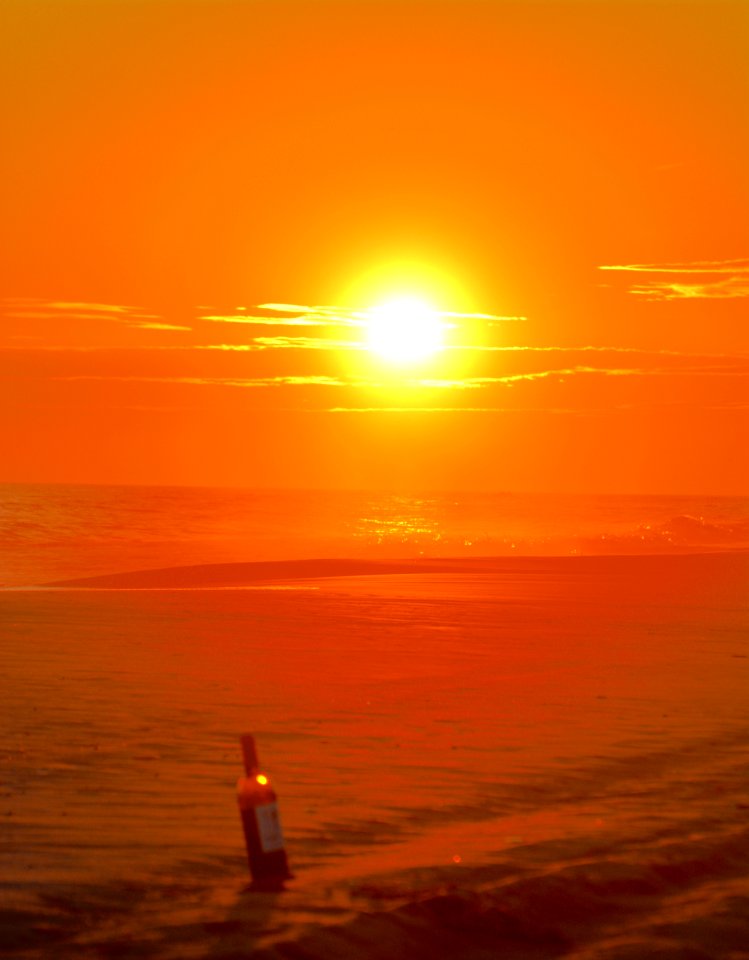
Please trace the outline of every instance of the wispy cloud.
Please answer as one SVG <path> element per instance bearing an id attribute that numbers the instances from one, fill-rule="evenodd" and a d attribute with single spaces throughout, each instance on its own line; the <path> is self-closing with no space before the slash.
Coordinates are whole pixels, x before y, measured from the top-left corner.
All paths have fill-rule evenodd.
<path id="1" fill-rule="evenodd" d="M 213 322 L 259 326 L 323 327 L 331 325 L 329 320 L 322 318 L 312 317 L 308 315 L 288 318 L 270 317 L 242 314 L 208 314 L 199 316 L 198 319 Z"/>
<path id="2" fill-rule="evenodd" d="M 141 316 L 156 319 L 155 315 L 142 313 L 136 308 L 131 306 L 123 305 L 82 302 L 50 301 L 47 305 L 53 309 L 76 314 L 85 313 L 96 315 L 111 315 L 117 317 L 130 318 L 136 316 Z"/>
<path id="3" fill-rule="evenodd" d="M 574 366 L 565 368 L 557 368 L 491 377 L 472 378 L 467 382 L 482 386 L 493 384 L 510 384 L 523 381 L 531 381 L 552 378 L 563 378 L 585 374 L 593 374 L 607 376 L 622 376 L 644 374 L 652 371 L 629 368 L 615 368 L 580 366 Z"/>
<path id="4" fill-rule="evenodd" d="M 567 346 L 545 345 L 498 345 L 459 344 L 451 346 L 452 350 L 518 354 L 551 353 L 572 354 L 585 353 L 608 354 L 619 354 L 645 356 L 659 356 L 690 359 L 723 359 L 732 361 L 743 358 L 741 354 L 719 354 L 695 353 L 670 349 L 649 348 L 602 345 L 571 345 Z"/>
<path id="5" fill-rule="evenodd" d="M 194 349 L 203 350 L 212 350 L 232 352 L 249 352 L 273 349 L 336 350 L 362 350 L 367 348 L 365 343 L 353 341 L 348 341 L 317 337 L 306 337 L 276 336 L 274 337 L 260 337 L 252 338 L 249 343 L 239 344 L 215 344 L 199 345 Z"/>
<path id="6" fill-rule="evenodd" d="M 737 276 L 721 281 L 706 283 L 670 283 L 663 281 L 655 281 L 645 284 L 635 285 L 629 290 L 632 294 L 642 296 L 651 301 L 659 301 L 693 299 L 737 299 L 749 297 L 749 277 L 741 277 Z"/>
<path id="7" fill-rule="evenodd" d="M 4 332 L 5 343 L 38 343 L 48 348 L 61 347 L 88 349 L 94 346 L 117 348 L 133 346 L 130 331 L 165 332 L 189 332 L 194 334 L 192 346 L 197 349 L 220 349 L 240 351 L 277 350 L 362 351 L 368 348 L 364 333 L 372 319 L 372 310 L 331 305 L 302 305 L 270 302 L 248 307 L 238 306 L 229 311 L 215 308 L 197 308 L 188 325 L 173 322 L 157 313 L 132 305 L 30 298 L 14 298 L 3 302 L 3 316 L 18 322 Z M 445 331 L 456 330 L 462 321 L 491 327 L 509 322 L 524 321 L 524 317 L 450 311 L 434 311 Z M 209 330 L 222 324 L 245 329 L 249 335 L 242 334 L 236 338 L 243 342 L 211 344 Z M 150 337 L 142 346 L 161 350 L 169 344 L 166 340 Z M 128 335 L 119 343 L 106 331 L 114 325 Z M 305 328 L 316 334 L 309 336 L 293 335 L 293 328 Z M 253 328 L 268 331 L 266 336 L 254 336 Z M 448 343 L 443 349 L 450 350 L 454 346 Z M 194 343 L 196 338 L 202 338 L 204 343 Z"/>
<path id="8" fill-rule="evenodd" d="M 344 320 L 350 317 L 359 315 L 362 311 L 350 308 L 332 305 L 323 305 L 309 306 L 293 304 L 275 303 L 258 304 L 258 308 L 276 312 L 325 317 L 333 319 L 338 318 Z"/>
<path id="9" fill-rule="evenodd" d="M 749 257 L 729 260 L 717 261 L 694 261 L 678 263 L 654 264 L 642 264 L 608 265 L 599 266 L 600 270 L 658 273 L 677 273 L 681 274 L 696 273 L 715 273 L 720 274 L 724 273 L 749 272 Z"/>
<path id="10" fill-rule="evenodd" d="M 32 298 L 13 298 L 5 301 L 6 306 L 5 315 L 12 319 L 73 320 L 111 321 L 131 328 L 166 331 L 190 331 L 191 327 L 166 323 L 161 316 L 144 311 L 140 308 L 127 305 L 87 302 L 55 301 Z"/>
<path id="11" fill-rule="evenodd" d="M 462 413 L 474 414 L 478 413 L 533 414 L 557 414 L 578 415 L 588 413 L 601 413 L 608 412 L 609 408 L 601 408 L 533 407 L 469 406 L 369 406 L 365 407 L 336 407 L 326 408 L 325 412 L 332 413 Z M 311 410 L 308 412 L 319 412 Z"/>
<path id="12" fill-rule="evenodd" d="M 668 279 L 655 279 L 632 284 L 629 289 L 630 293 L 652 301 L 662 301 L 692 299 L 733 299 L 749 297 L 749 257 L 719 261 L 696 261 L 677 263 L 605 265 L 599 266 L 599 270 L 644 274 L 660 275 Z"/>
<path id="13" fill-rule="evenodd" d="M 346 341 L 323 338 L 278 336 L 276 337 L 260 337 L 254 338 L 253 343 L 259 349 L 303 349 L 326 350 L 358 350 L 365 349 L 366 345 L 358 342 Z"/>
<path id="14" fill-rule="evenodd" d="M 141 329 L 167 331 L 190 331 L 193 329 L 188 326 L 169 324 L 161 322 L 149 321 L 128 324 Z"/>
<path id="15" fill-rule="evenodd" d="M 234 313 L 209 313 L 200 315 L 199 319 L 210 321 L 253 325 L 306 326 L 339 326 L 357 328 L 367 327 L 372 318 L 372 311 L 368 309 L 328 305 L 306 305 L 275 303 L 265 303 L 248 308 L 238 307 Z M 527 317 L 497 315 L 486 313 L 469 313 L 434 310 L 436 317 L 449 319 L 483 320 L 491 324 L 509 322 L 525 321 Z M 268 316 L 244 312 L 248 309 L 268 311 L 272 314 L 280 314 L 283 316 Z"/>
<path id="16" fill-rule="evenodd" d="M 171 376 L 119 375 L 112 376 L 83 374 L 85 375 L 60 376 L 52 377 L 53 380 L 70 382 L 75 381 L 94 381 L 171 384 L 179 385 L 214 386 L 245 388 L 257 388 L 291 386 L 315 386 L 338 387 L 351 386 L 350 381 L 323 375 L 296 375 L 251 378 L 204 376 Z"/>
<path id="17" fill-rule="evenodd" d="M 281 375 L 263 377 L 152 375 L 128 374 L 78 374 L 52 376 L 52 380 L 69 381 L 111 381 L 247 388 L 313 386 L 415 391 L 430 390 L 461 391 L 545 380 L 557 380 L 561 382 L 569 378 L 590 377 L 626 378 L 631 377 L 749 377 L 749 363 L 738 360 L 733 365 L 709 364 L 669 367 L 613 367 L 578 365 L 503 374 L 492 376 L 479 376 L 459 378 L 399 378 L 395 385 L 392 381 L 356 376 L 345 377 L 319 374 Z"/>
<path id="18" fill-rule="evenodd" d="M 372 310 L 328 305 L 307 307 L 298 305 L 269 303 L 258 305 L 262 309 L 271 310 L 281 312 L 322 317 L 344 321 L 348 320 L 357 325 L 368 322 L 372 315 Z M 517 316 L 496 315 L 487 313 L 476 313 L 434 310 L 436 316 L 460 319 L 480 319 L 497 322 L 526 321 L 527 317 Z"/>
<path id="19" fill-rule="evenodd" d="M 24 343 L 19 336 L 16 343 L 0 346 L 0 354 L 20 352 L 74 354 L 106 354 L 126 352 L 133 356 L 161 353 L 178 355 L 203 352 L 254 353 L 273 347 L 313 350 L 336 349 L 365 350 L 365 345 L 359 342 L 335 340 L 324 338 L 298 338 L 290 337 L 254 338 L 248 343 L 183 344 L 164 344 L 114 347 L 97 345 L 67 345 L 40 343 Z M 460 345 L 447 346 L 444 350 L 470 351 L 505 354 L 512 356 L 543 354 L 558 354 L 571 357 L 581 354 L 620 355 L 643 358 L 660 357 L 688 361 L 704 368 L 704 361 L 733 364 L 749 361 L 749 354 L 699 353 L 668 349 L 587 345 L 556 346 L 522 345 Z"/>

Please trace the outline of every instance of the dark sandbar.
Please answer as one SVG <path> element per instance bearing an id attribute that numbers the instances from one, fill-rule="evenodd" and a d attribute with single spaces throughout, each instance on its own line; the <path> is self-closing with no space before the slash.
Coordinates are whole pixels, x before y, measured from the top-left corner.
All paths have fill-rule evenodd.
<path id="1" fill-rule="evenodd" d="M 749 583 L 749 552 L 716 554 L 621 556 L 503 557 L 453 558 L 419 558 L 400 560 L 321 559 L 192 565 L 133 571 L 49 582 L 44 587 L 100 589 L 169 589 L 237 587 L 265 582 L 280 582 L 344 577 L 435 573 L 511 575 L 526 574 L 539 576 L 593 573 L 614 576 L 697 576 L 709 566 L 714 573 L 717 566 L 731 579 L 738 577 Z"/>

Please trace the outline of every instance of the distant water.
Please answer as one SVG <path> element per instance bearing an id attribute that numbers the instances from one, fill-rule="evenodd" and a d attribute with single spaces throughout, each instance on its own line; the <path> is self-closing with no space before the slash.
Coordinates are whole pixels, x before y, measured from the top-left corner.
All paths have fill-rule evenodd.
<path id="1" fill-rule="evenodd" d="M 214 488 L 0 484 L 0 586 L 24 586 L 62 578 L 186 564 L 331 557 L 370 558 L 436 556 L 615 554 L 706 552 L 742 549 L 749 547 L 749 497 L 729 497 L 518 494 L 514 493 L 394 495 L 357 492 L 279 491 Z"/>

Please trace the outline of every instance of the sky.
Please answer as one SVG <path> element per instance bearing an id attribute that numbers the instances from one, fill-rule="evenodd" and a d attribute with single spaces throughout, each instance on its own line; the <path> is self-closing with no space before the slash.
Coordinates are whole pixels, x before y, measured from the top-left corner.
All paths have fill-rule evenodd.
<path id="1" fill-rule="evenodd" d="M 0 11 L 2 255 L 0 286 L 0 481 L 437 490 L 742 494 L 749 489 L 749 4 L 742 2 L 396 0 L 5 0 Z M 390 350 L 376 345 L 388 317 Z"/>

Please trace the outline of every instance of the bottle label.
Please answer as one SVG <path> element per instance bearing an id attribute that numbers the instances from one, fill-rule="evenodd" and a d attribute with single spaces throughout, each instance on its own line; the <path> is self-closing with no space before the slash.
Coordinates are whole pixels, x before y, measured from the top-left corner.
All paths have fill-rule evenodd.
<path id="1" fill-rule="evenodd" d="M 284 844 L 278 808 L 276 802 L 256 807 L 255 811 L 261 848 L 264 854 L 283 849 Z"/>

